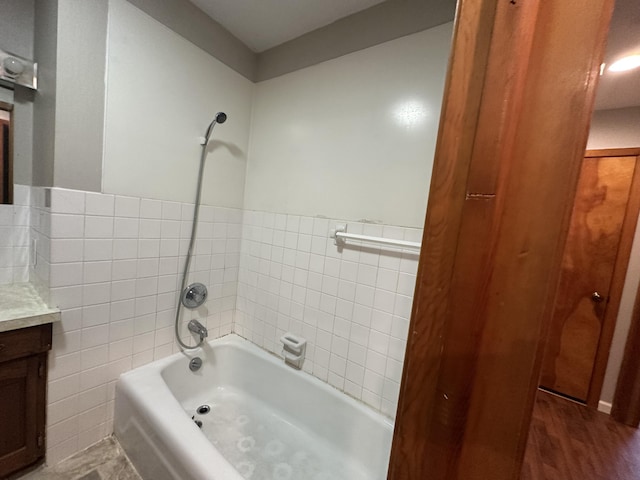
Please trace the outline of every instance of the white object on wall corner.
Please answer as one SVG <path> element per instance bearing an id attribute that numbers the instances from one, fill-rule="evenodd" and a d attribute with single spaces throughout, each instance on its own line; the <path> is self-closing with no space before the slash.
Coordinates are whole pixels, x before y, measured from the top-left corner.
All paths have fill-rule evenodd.
<path id="1" fill-rule="evenodd" d="M 611 403 L 600 400 L 598 404 L 598 406 L 597 410 L 600 412 L 610 415 L 612 407 Z"/>

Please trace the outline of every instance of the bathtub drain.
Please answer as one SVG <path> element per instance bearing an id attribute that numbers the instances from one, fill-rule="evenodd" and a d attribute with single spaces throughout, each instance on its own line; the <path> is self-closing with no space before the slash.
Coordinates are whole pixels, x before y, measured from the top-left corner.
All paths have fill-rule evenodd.
<path id="1" fill-rule="evenodd" d="M 201 415 L 208 414 L 210 411 L 210 406 L 208 405 L 203 405 L 199 407 L 198 407 L 196 411 L 197 413 Z"/>
<path id="2" fill-rule="evenodd" d="M 192 419 L 199 428 L 202 428 L 203 424 L 203 422 L 199 420 L 195 419 L 195 416 L 192 416 Z"/>

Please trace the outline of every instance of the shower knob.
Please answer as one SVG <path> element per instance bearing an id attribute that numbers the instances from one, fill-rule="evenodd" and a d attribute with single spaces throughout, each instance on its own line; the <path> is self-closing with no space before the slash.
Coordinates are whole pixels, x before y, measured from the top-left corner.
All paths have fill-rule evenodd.
<path id="1" fill-rule="evenodd" d="M 183 292 L 181 297 L 181 301 L 183 305 L 187 308 L 192 309 L 196 308 L 200 306 L 206 301 L 208 293 L 207 288 L 204 284 L 200 283 L 193 283 L 186 288 Z"/>

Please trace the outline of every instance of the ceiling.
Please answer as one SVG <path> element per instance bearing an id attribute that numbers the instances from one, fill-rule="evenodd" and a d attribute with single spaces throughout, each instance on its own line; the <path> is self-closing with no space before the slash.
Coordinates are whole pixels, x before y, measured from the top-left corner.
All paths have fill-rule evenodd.
<path id="1" fill-rule="evenodd" d="M 264 51 L 334 22 L 339 19 L 381 3 L 386 0 L 189 0 L 222 25 L 256 53 Z M 617 0 L 610 29 L 604 61 L 607 66 L 623 56 L 633 53 L 640 54 L 640 10 L 637 0 Z M 595 110 L 614 109 L 640 105 L 640 69 L 624 72 L 609 72 L 606 68 L 599 80 L 595 104 Z"/>
<path id="2" fill-rule="evenodd" d="M 223 26 L 255 52 L 261 52 L 331 23 L 339 19 L 383 2 L 385 0 L 190 0 L 212 18 Z"/>
<path id="3" fill-rule="evenodd" d="M 640 54 L 640 5 L 637 0 L 617 0 L 609 33 L 604 61 L 605 65 L 605 73 L 600 77 L 597 89 L 595 105 L 595 110 L 613 109 L 634 106 L 640 106 L 640 69 L 623 72 L 609 72 L 606 67 L 621 57 L 632 54 Z"/>

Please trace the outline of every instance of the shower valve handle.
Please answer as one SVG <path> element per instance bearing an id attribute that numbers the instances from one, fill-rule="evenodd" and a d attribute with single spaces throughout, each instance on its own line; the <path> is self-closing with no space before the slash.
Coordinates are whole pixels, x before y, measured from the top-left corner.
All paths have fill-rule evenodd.
<path id="1" fill-rule="evenodd" d="M 200 306 L 206 301 L 208 293 L 206 286 L 201 283 L 193 283 L 186 288 L 183 293 L 181 300 L 183 305 L 187 308 L 192 309 L 196 308 Z"/>

